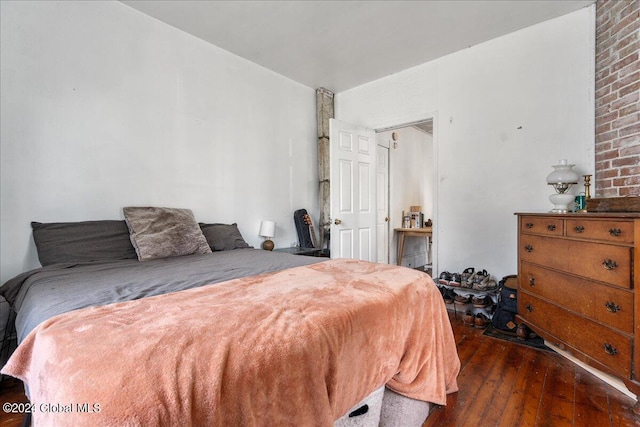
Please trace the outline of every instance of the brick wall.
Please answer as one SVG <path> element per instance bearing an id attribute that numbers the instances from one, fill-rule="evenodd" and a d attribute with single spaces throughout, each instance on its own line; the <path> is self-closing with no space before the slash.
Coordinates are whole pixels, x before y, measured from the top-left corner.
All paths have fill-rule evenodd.
<path id="1" fill-rule="evenodd" d="M 597 0 L 596 7 L 595 116 L 595 162 L 595 197 L 640 196 L 640 4 L 640 0 Z"/>

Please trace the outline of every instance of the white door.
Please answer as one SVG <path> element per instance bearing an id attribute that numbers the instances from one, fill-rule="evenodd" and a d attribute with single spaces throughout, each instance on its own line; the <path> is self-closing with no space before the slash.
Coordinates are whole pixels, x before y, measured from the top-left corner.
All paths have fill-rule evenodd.
<path id="1" fill-rule="evenodd" d="M 348 258 L 372 261 L 377 261 L 376 241 L 376 144 L 374 131 L 331 119 L 330 124 L 330 180 L 331 258 Z"/>
<path id="2" fill-rule="evenodd" d="M 377 262 L 382 263 L 389 263 L 389 183 L 388 179 L 389 167 L 389 147 L 377 144 L 377 151 L 376 184 L 376 206 L 377 210 L 376 219 L 377 225 L 376 229 L 377 241 L 376 245 L 377 253 Z"/>

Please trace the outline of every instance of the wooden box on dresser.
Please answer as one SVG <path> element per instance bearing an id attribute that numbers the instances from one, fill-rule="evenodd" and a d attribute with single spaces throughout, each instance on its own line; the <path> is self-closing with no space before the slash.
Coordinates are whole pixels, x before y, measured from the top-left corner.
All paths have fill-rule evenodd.
<path id="1" fill-rule="evenodd" d="M 630 391 L 640 397 L 640 292 L 636 291 L 640 274 L 640 214 L 628 213 L 581 213 L 555 214 L 517 213 L 518 219 L 518 322 L 525 324 L 547 341 L 570 353 L 579 360 L 622 380 Z M 640 404 L 634 406 L 634 412 L 640 413 Z"/>

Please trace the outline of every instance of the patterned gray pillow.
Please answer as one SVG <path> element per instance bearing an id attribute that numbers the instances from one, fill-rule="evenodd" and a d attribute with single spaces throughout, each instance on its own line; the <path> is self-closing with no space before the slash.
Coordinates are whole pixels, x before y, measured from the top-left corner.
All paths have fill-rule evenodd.
<path id="1" fill-rule="evenodd" d="M 159 207 L 124 207 L 123 212 L 130 234 L 130 238 L 140 261 L 144 261 L 153 259 L 198 254 L 211 253 L 211 250 L 191 210 Z"/>

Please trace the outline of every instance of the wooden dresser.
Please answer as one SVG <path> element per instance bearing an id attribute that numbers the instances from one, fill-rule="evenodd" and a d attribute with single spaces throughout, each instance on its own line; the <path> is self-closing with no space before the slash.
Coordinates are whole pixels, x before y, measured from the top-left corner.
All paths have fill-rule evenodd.
<path id="1" fill-rule="evenodd" d="M 578 359 L 602 371 L 621 379 L 634 394 L 640 395 L 640 292 L 636 292 L 640 274 L 640 214 L 613 214 L 588 213 L 550 214 L 518 213 L 518 283 L 520 292 L 518 298 L 518 321 L 527 325 L 546 340 L 568 351 Z M 639 404 L 633 410 L 638 413 Z"/>

